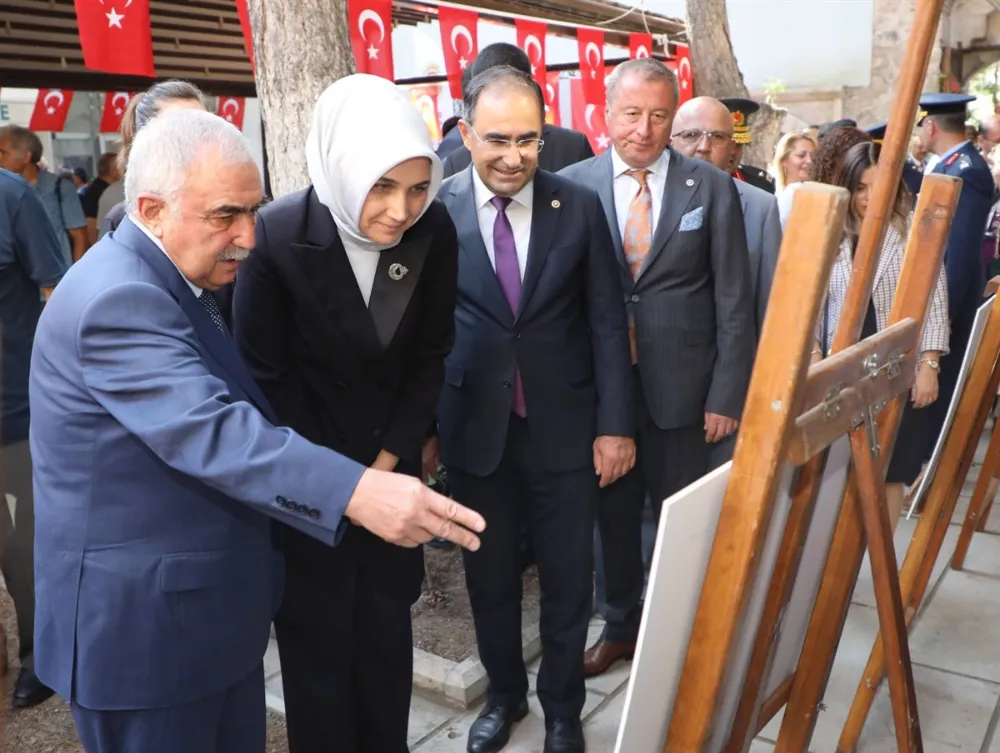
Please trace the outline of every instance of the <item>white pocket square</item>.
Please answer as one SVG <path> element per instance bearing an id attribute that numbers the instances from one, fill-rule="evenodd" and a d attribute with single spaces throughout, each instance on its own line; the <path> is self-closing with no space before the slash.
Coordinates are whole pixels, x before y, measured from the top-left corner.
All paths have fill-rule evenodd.
<path id="1" fill-rule="evenodd" d="M 704 218 L 704 207 L 698 207 L 682 216 L 679 227 L 680 232 L 697 230 L 702 227 Z"/>

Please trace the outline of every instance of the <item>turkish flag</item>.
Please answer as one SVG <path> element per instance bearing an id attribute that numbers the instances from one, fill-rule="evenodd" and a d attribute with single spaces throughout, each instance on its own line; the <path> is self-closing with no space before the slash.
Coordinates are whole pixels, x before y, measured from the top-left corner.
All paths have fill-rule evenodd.
<path id="1" fill-rule="evenodd" d="M 357 72 L 379 76 L 394 81 L 394 70 L 392 48 L 392 0 L 349 0 L 348 5 L 350 36 Z"/>
<path id="2" fill-rule="evenodd" d="M 632 33 L 629 35 L 630 59 L 649 58 L 652 56 L 653 44 L 653 38 L 652 34 L 642 33 Z"/>
<path id="3" fill-rule="evenodd" d="M 599 106 L 586 101 L 584 94 L 584 81 L 580 79 L 571 79 L 571 96 L 573 128 L 585 134 L 588 139 L 595 154 L 599 154 L 606 150 L 610 144 L 603 106 Z"/>
<path id="4" fill-rule="evenodd" d="M 560 75 L 558 71 L 552 71 L 547 74 L 547 79 L 543 91 L 545 95 L 546 113 L 546 122 L 552 124 L 557 125 L 561 125 L 561 119 L 559 105 L 559 97 Z"/>
<path id="5" fill-rule="evenodd" d="M 599 30 L 579 29 L 577 34 L 579 53 L 579 65 L 582 82 L 582 91 L 584 100 L 589 104 L 593 104 L 603 108 L 605 101 L 605 95 L 604 82 L 605 78 L 603 50 L 604 46 L 604 32 Z"/>
<path id="6" fill-rule="evenodd" d="M 443 6 L 438 7 L 438 17 L 450 92 L 453 99 L 463 99 L 461 84 L 462 73 L 478 53 L 478 12 Z"/>
<path id="7" fill-rule="evenodd" d="M 149 0 L 75 0 L 75 4 L 80 41 L 86 68 L 113 74 L 155 77 L 150 21 Z"/>
<path id="8" fill-rule="evenodd" d="M 545 57 L 547 26 L 544 22 L 537 22 L 519 18 L 515 20 L 518 47 L 525 51 L 531 63 L 532 75 L 543 91 L 546 85 L 546 70 Z"/>
<path id="9" fill-rule="evenodd" d="M 220 97 L 218 101 L 218 106 L 217 115 L 231 123 L 238 129 L 242 131 L 244 119 L 245 105 L 245 99 L 242 97 Z"/>
<path id="10" fill-rule="evenodd" d="M 122 118 L 129 102 L 134 95 L 127 92 L 107 92 L 105 95 L 105 100 L 99 129 L 100 133 L 112 133 L 117 132 L 120 128 Z"/>
<path id="11" fill-rule="evenodd" d="M 59 132 L 63 131 L 73 97 L 73 91 L 42 89 L 38 91 L 34 109 L 29 124 L 30 130 L 38 132 Z"/>
<path id="12" fill-rule="evenodd" d="M 680 96 L 678 104 L 682 104 L 689 100 L 693 97 L 693 75 L 690 56 L 690 51 L 688 46 L 679 44 L 675 45 L 677 62 L 677 72 Z"/>
<path id="13" fill-rule="evenodd" d="M 253 46 L 252 27 L 250 22 L 247 4 L 247 0 L 236 0 L 238 14 L 245 45 L 248 55 L 252 70 L 255 74 L 255 62 L 253 50 Z"/>

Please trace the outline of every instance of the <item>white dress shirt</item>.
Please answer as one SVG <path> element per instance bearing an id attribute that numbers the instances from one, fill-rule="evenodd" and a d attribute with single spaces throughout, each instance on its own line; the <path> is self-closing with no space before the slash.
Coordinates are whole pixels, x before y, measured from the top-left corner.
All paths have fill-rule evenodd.
<path id="1" fill-rule="evenodd" d="M 204 290 L 193 283 L 186 277 L 173 260 L 166 252 L 164 247 L 160 240 L 155 236 L 140 222 L 138 218 L 130 215 L 129 218 L 136 227 L 142 232 L 159 248 L 175 267 L 178 272 L 188 285 L 196 297 L 200 297 Z"/>
<path id="2" fill-rule="evenodd" d="M 513 230 L 520 275 L 523 283 L 530 241 L 533 200 L 533 180 L 514 195 L 505 212 Z M 490 201 L 496 195 L 482 182 L 475 168 L 472 169 L 473 178 L 474 198 L 479 225 L 491 265 L 496 269 L 493 235 L 494 224 L 498 213 Z"/>
<path id="3" fill-rule="evenodd" d="M 339 235 L 366 306 L 370 305 L 370 298 L 382 252 L 361 248 L 350 238 L 341 233 Z"/>
<path id="4" fill-rule="evenodd" d="M 631 168 L 619 156 L 616 150 L 612 147 L 613 181 L 614 198 L 620 236 L 624 238 L 629 205 L 638 192 L 639 184 L 636 178 L 623 174 Z M 652 204 L 652 230 L 655 235 L 659 214 L 663 205 L 669 158 L 669 153 L 666 149 L 660 156 L 657 161 L 648 167 L 647 184 L 650 192 Z"/>

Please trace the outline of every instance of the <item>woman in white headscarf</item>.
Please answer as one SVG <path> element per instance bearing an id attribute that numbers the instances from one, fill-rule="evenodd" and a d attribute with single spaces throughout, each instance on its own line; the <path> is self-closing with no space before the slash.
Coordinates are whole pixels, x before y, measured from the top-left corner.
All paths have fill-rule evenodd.
<path id="1" fill-rule="evenodd" d="M 421 476 L 421 443 L 432 424 L 444 373 L 443 363 L 453 344 L 458 255 L 456 230 L 444 206 L 435 200 L 443 172 L 420 114 L 391 81 L 358 74 L 335 82 L 319 97 L 305 151 L 312 186 L 265 206 L 258 219 L 256 248 L 239 272 L 234 300 L 234 333 L 242 354 L 281 422 L 309 439 L 375 468 Z M 291 753 L 405 753 L 412 677 L 411 605 L 418 599 L 423 576 L 422 549 L 394 547 L 357 526 L 348 525 L 333 548 L 285 527 L 279 531 L 286 561 L 285 596 L 275 619 Z"/>

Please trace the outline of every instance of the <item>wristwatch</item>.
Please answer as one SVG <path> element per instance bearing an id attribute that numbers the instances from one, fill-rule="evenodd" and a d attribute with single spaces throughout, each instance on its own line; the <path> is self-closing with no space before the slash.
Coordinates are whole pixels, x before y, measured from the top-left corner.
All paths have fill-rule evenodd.
<path id="1" fill-rule="evenodd" d="M 940 364 L 938 360 L 928 359 L 922 359 L 921 363 L 927 364 L 931 369 L 936 371 L 940 369 Z"/>

